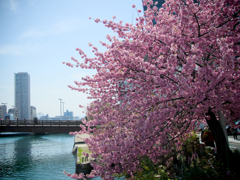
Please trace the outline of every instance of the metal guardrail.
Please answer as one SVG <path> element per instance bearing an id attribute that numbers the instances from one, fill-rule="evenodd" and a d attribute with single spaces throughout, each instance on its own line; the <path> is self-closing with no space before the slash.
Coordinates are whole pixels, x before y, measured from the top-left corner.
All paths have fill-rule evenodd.
<path id="1" fill-rule="evenodd" d="M 80 126 L 80 124 L 83 124 L 82 121 L 78 120 L 46 120 L 0 120 L 0 126 L 8 126 L 12 125 L 17 126 L 31 126 L 29 125 L 36 126 Z"/>

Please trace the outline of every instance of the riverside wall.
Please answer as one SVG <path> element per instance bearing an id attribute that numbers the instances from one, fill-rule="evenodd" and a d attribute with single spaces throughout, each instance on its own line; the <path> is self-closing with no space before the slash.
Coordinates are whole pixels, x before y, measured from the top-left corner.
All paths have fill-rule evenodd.
<path id="1" fill-rule="evenodd" d="M 80 163 L 79 158 L 77 152 L 78 152 L 78 148 L 87 148 L 87 146 L 83 139 L 81 138 L 87 138 L 90 136 L 87 134 L 82 134 L 80 135 L 75 135 L 73 149 L 72 148 L 72 153 L 77 154 L 77 157 L 75 165 L 75 173 L 79 174 L 79 173 L 90 174 L 93 168 L 90 163 L 91 162 Z"/>

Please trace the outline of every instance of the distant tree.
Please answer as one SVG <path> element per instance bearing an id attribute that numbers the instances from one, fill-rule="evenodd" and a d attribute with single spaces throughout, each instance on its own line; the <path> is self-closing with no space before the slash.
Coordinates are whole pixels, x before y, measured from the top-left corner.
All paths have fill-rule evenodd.
<path id="1" fill-rule="evenodd" d="M 68 86 L 71 88 L 83 92 L 88 92 L 89 98 L 95 99 L 94 106 L 88 106 L 89 113 L 94 119 L 86 124 L 90 126 L 98 124 L 107 125 L 106 131 L 93 131 L 91 138 L 85 140 L 96 161 L 92 162 L 94 169 L 93 174 L 111 180 L 114 173 L 126 173 L 131 174 L 139 170 L 139 159 L 147 155 L 154 163 L 158 163 L 161 155 L 167 153 L 174 144 L 179 148 L 182 144 L 182 138 L 194 130 L 197 122 L 207 123 L 215 139 L 219 156 L 225 164 L 233 162 L 234 157 L 229 148 L 218 120 L 218 112 L 223 112 L 232 124 L 240 117 L 240 63 L 239 59 L 240 49 L 239 17 L 240 5 L 239 0 L 200 0 L 196 3 L 191 0 L 167 0 L 160 9 L 153 5 L 151 0 L 144 0 L 143 4 L 148 7 L 143 17 L 136 18 L 136 25 L 118 23 L 111 21 L 95 19 L 96 23 L 100 22 L 117 33 L 118 37 L 106 36 L 110 43 L 100 42 L 108 50 L 103 53 L 98 51 L 97 47 L 92 47 L 95 57 L 90 59 L 80 48 L 76 49 L 84 60 L 81 64 L 73 57 L 77 67 L 92 69 L 96 69 L 97 73 L 92 77 L 86 76 L 82 82 L 74 82 L 78 87 Z M 88 132 L 82 125 L 82 133 Z M 69 66 L 73 67 L 72 63 L 65 63 Z M 152 25 L 154 19 L 156 24 Z"/>

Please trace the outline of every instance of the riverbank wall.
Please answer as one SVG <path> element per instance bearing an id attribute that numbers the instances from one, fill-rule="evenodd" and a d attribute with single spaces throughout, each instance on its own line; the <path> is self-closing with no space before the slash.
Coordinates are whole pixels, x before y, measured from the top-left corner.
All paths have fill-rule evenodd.
<path id="1" fill-rule="evenodd" d="M 90 174 L 93 168 L 90 163 L 89 160 L 84 162 L 85 157 L 84 156 L 83 157 L 81 152 L 84 151 L 89 151 L 87 145 L 84 141 L 84 140 L 82 139 L 87 138 L 90 136 L 87 134 L 83 134 L 79 135 L 75 135 L 73 149 L 72 148 L 72 153 L 77 155 L 77 157 L 75 165 L 75 173 L 80 174 L 78 173 Z"/>

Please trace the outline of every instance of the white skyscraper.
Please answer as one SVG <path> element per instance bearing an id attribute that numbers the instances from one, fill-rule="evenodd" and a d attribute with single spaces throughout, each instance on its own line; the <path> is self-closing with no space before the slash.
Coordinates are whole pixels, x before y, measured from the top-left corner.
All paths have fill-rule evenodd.
<path id="1" fill-rule="evenodd" d="M 31 115 L 30 96 L 30 77 L 28 73 L 24 72 L 18 72 L 20 73 L 15 73 L 14 79 L 15 89 L 15 106 L 18 110 L 18 118 L 19 120 L 24 119 L 31 119 Z"/>

